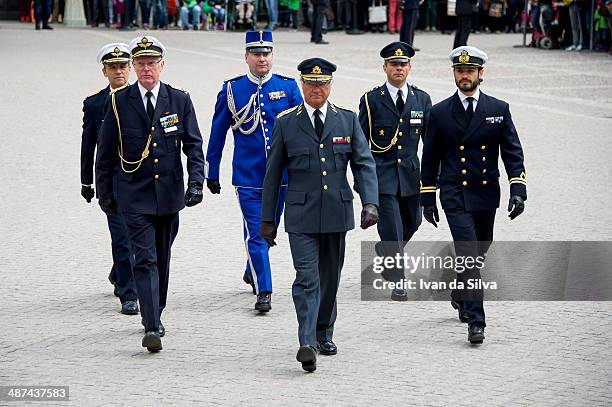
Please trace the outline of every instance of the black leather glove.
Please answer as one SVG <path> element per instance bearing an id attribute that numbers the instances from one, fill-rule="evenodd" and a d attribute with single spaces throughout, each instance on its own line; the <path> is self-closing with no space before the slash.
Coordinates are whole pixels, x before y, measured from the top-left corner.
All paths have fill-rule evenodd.
<path id="1" fill-rule="evenodd" d="M 430 223 L 435 227 L 437 228 L 437 222 L 439 222 L 440 221 L 438 211 L 436 205 L 429 205 L 423 207 L 423 217 Z"/>
<path id="2" fill-rule="evenodd" d="M 99 205 L 103 211 L 104 212 L 109 215 L 112 215 L 117 214 L 117 204 L 113 196 L 111 195 L 104 197 L 99 199 Z"/>
<path id="3" fill-rule="evenodd" d="M 262 221 L 260 228 L 260 235 L 269 246 L 272 247 L 276 245 L 274 240 L 277 235 L 277 228 L 274 222 Z"/>
<path id="4" fill-rule="evenodd" d="M 512 195 L 514 196 L 511 196 L 509 201 L 508 210 L 510 212 L 509 216 L 511 220 L 515 219 L 517 217 L 522 213 L 523 213 L 525 207 L 524 203 L 524 199 L 520 196 L 516 195 Z"/>
<path id="5" fill-rule="evenodd" d="M 378 211 L 376 206 L 372 204 L 366 204 L 363 208 L 361 214 L 361 228 L 366 229 L 374 225 L 378 222 Z"/>
<path id="6" fill-rule="evenodd" d="M 189 182 L 187 190 L 185 196 L 185 204 L 188 208 L 196 205 L 202 202 L 203 196 L 203 185 L 198 182 Z"/>
<path id="7" fill-rule="evenodd" d="M 219 181 L 220 180 L 216 180 L 206 179 L 207 187 L 209 189 L 212 194 L 220 194 L 221 188 Z"/>
<path id="8" fill-rule="evenodd" d="M 90 203 L 95 194 L 94 190 L 91 185 L 82 185 L 81 192 L 82 197 L 88 202 L 86 203 Z"/>

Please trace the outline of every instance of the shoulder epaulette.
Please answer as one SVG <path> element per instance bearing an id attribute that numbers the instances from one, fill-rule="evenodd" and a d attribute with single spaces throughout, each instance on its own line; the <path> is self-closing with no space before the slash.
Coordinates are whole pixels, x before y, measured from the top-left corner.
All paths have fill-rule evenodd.
<path id="1" fill-rule="evenodd" d="M 87 96 L 85 99 L 87 99 L 91 97 L 95 96 L 101 93 L 104 89 L 103 87 L 102 89 L 100 89 L 93 93 Z"/>
<path id="2" fill-rule="evenodd" d="M 330 104 L 330 105 L 333 111 L 335 108 L 351 112 L 354 110 L 346 108 L 338 105 L 334 103 Z"/>
<path id="3" fill-rule="evenodd" d="M 275 75 L 283 79 L 287 80 L 291 80 L 295 81 L 295 78 L 288 76 L 276 73 L 273 75 Z"/>
<path id="4" fill-rule="evenodd" d="M 246 75 L 242 74 L 239 74 L 241 75 L 238 75 L 229 79 L 227 79 L 223 82 L 228 82 L 233 81 L 239 79 L 244 76 Z"/>
<path id="5" fill-rule="evenodd" d="M 167 85 L 176 90 L 182 91 L 183 92 L 187 94 L 189 93 L 184 89 L 173 84 L 169 83 L 167 83 Z"/>
<path id="6" fill-rule="evenodd" d="M 283 117 L 284 116 L 299 108 L 301 111 L 301 106 L 303 105 L 299 104 L 301 105 L 295 106 L 293 107 L 283 111 L 277 115 L 277 118 Z"/>
<path id="7" fill-rule="evenodd" d="M 127 83 L 117 88 L 113 89 L 110 90 L 110 95 L 111 95 L 125 89 L 129 86 L 129 83 Z"/>

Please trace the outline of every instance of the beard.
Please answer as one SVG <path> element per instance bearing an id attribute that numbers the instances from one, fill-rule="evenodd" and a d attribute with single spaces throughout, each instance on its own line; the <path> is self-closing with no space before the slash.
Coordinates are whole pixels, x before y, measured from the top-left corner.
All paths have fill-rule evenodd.
<path id="1" fill-rule="evenodd" d="M 470 92 L 476 90 L 479 85 L 480 81 L 477 79 L 476 81 L 464 82 L 455 81 L 456 85 L 460 90 Z"/>

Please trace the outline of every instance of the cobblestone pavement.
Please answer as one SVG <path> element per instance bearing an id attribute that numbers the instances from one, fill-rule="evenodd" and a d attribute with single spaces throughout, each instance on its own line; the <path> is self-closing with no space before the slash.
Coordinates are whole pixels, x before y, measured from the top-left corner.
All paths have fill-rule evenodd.
<path id="1" fill-rule="evenodd" d="M 163 318 L 167 329 L 163 352 L 149 355 L 140 345 L 142 330 L 138 316 L 123 316 L 106 278 L 110 267 L 110 245 L 105 219 L 96 204 L 86 204 L 79 195 L 79 154 L 82 99 L 104 84 L 94 56 L 104 42 L 128 40 L 137 33 L 56 28 L 53 32 L 36 32 L 29 26 L 0 22 L 0 121 L 2 125 L 0 217 L 1 251 L 0 321 L 5 333 L 0 336 L 0 385 L 70 385 L 70 406 L 144 405 L 423 405 L 434 406 L 481 405 L 611 405 L 612 304 L 608 302 L 488 302 L 487 341 L 477 349 L 466 344 L 466 331 L 447 302 L 360 302 L 360 241 L 377 239 L 375 230 L 353 231 L 347 237 L 347 257 L 338 299 L 339 314 L 335 338 L 340 350 L 336 357 L 321 357 L 315 374 L 304 374 L 295 360 L 297 324 L 289 289 L 294 275 L 286 236 L 283 232 L 271 254 L 275 289 L 272 312 L 260 317 L 252 311 L 254 298 L 241 280 L 245 259 L 240 216 L 230 178 L 231 140 L 227 144 L 222 167 L 222 196 L 205 195 L 205 204 L 181 212 L 181 229 L 174 247 L 169 303 Z M 470 43 L 486 50 L 490 57 L 482 90 L 509 102 L 525 149 L 529 191 L 526 213 L 512 223 L 504 216 L 508 190 L 505 186 L 495 231 L 497 240 L 611 240 L 612 193 L 609 187 L 612 174 L 612 59 L 608 55 L 514 48 L 522 39 L 520 35 L 481 35 L 471 36 Z M 194 101 L 202 131 L 207 139 L 215 98 L 223 80 L 244 72 L 242 33 L 153 32 L 169 49 L 163 80 L 189 89 Z M 332 46 L 309 45 L 307 33 L 275 32 L 275 71 L 295 76 L 297 62 L 309 56 L 324 56 L 339 64 L 331 100 L 355 110 L 362 92 L 384 81 L 378 50 L 396 37 L 385 34 L 352 37 L 337 33 L 328 34 Z M 435 103 L 454 91 L 447 58 L 452 36 L 417 33 L 416 45 L 421 48 L 414 61 L 411 81 L 430 93 Z M 438 230 L 424 224 L 414 238 L 420 240 L 449 240 L 450 234 L 444 220 Z"/>

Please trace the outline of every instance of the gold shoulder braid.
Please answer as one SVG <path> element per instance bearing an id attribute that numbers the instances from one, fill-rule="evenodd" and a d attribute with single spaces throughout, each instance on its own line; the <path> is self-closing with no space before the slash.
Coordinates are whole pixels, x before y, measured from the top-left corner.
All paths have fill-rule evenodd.
<path id="1" fill-rule="evenodd" d="M 366 91 L 365 96 L 366 107 L 368 115 L 369 135 L 369 145 L 372 153 L 383 153 L 390 150 L 397 143 L 398 139 L 399 127 L 399 123 L 394 135 L 389 145 L 385 147 L 382 147 L 376 144 L 372 136 L 372 126 L 371 113 L 369 105 L 368 97 L 368 93 Z M 379 150 L 376 151 L 372 149 L 372 145 Z"/>
<path id="2" fill-rule="evenodd" d="M 182 91 L 183 92 L 187 94 L 189 93 L 184 89 L 173 84 L 169 83 L 167 85 L 176 90 Z"/>
<path id="3" fill-rule="evenodd" d="M 142 164 L 143 161 L 148 157 L 149 153 L 149 148 L 152 137 L 151 133 L 149 134 L 147 142 L 139 160 L 132 162 L 128 161 L 124 158 L 124 154 L 122 140 L 122 133 L 121 128 L 120 121 L 116 104 L 115 96 L 116 90 L 122 89 L 120 87 L 111 93 L 111 100 L 112 106 L 117 123 L 119 144 L 118 152 L 121 162 L 121 166 L 122 170 L 126 173 L 132 173 L 138 170 Z M 124 163 L 130 165 L 136 165 L 135 169 L 127 170 L 125 168 Z"/>
<path id="4" fill-rule="evenodd" d="M 279 114 L 275 117 L 280 118 L 286 115 L 299 108 L 302 105 L 298 105 L 283 111 L 279 113 Z"/>

